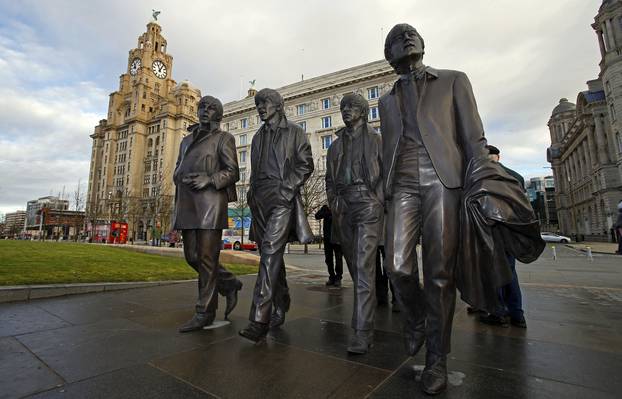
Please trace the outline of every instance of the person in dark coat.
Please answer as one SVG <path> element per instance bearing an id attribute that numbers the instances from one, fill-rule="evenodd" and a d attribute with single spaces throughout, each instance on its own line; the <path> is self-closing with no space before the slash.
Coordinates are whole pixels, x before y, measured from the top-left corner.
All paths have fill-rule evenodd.
<path id="1" fill-rule="evenodd" d="M 447 355 L 450 351 L 450 339 L 456 297 L 454 274 L 460 241 L 459 213 L 463 182 L 466 166 L 471 159 L 486 156 L 484 131 L 469 80 L 463 72 L 430 68 L 423 64 L 424 42 L 420 34 L 409 24 L 397 24 L 387 35 L 384 49 L 385 57 L 400 77 L 391 90 L 380 98 L 379 105 L 383 146 L 383 173 L 386 202 L 386 230 L 385 235 L 386 267 L 394 287 L 405 322 L 404 333 L 408 353 L 414 356 L 426 342 L 426 364 L 421 378 L 422 390 L 428 394 L 438 394 L 447 388 Z M 424 281 L 423 288 L 419 282 L 416 245 L 421 236 Z"/>
<path id="2" fill-rule="evenodd" d="M 188 127 L 190 134 L 182 139 L 173 178 L 176 187 L 173 229 L 182 231 L 185 260 L 199 273 L 198 286 L 198 299 L 196 304 L 194 317 L 180 328 L 180 333 L 198 330 L 213 323 L 218 303 L 218 292 L 227 296 L 227 307 L 225 311 L 226 318 L 237 302 L 237 292 L 242 288 L 242 283 L 219 263 L 222 235 L 222 230 L 228 227 L 227 211 L 229 202 L 236 200 L 235 183 L 240 180 L 234 136 L 219 129 L 223 113 L 223 107 L 219 100 L 210 96 L 204 96 L 199 102 L 197 112 L 199 123 Z"/>
<path id="3" fill-rule="evenodd" d="M 289 122 L 285 116 L 283 99 L 279 93 L 271 89 L 262 89 L 254 97 L 258 115 L 264 123 L 253 137 L 251 145 L 251 166 L 250 187 L 246 197 L 253 216 L 249 234 L 250 239 L 257 242 L 260 254 L 260 263 L 249 318 L 251 323 L 238 333 L 243 337 L 258 343 L 264 339 L 270 327 L 277 327 L 284 323 L 285 315 L 289 308 L 290 299 L 287 285 L 283 255 L 288 240 L 296 239 L 302 243 L 309 243 L 313 237 L 302 204 L 300 189 L 314 170 L 310 144 L 304 131 L 299 125 Z"/>
<path id="4" fill-rule="evenodd" d="M 360 95 L 351 93 L 344 96 L 340 103 L 342 117 L 346 127 L 336 131 L 337 138 L 329 147 L 327 156 L 326 185 L 327 198 L 333 214 L 333 241 L 341 244 L 348 268 L 353 281 L 354 295 L 353 313 L 351 325 L 354 331 L 350 338 L 347 349 L 349 353 L 362 354 L 367 352 L 373 341 L 373 330 L 376 304 L 375 291 L 375 263 L 378 245 L 382 237 L 384 196 L 382 190 L 382 138 L 368 122 L 368 102 Z"/>
<path id="5" fill-rule="evenodd" d="M 334 244 L 331 240 L 332 218 L 332 214 L 329 207 L 325 203 L 315 214 L 315 220 L 323 220 L 323 237 L 325 260 L 329 274 L 329 278 L 325 285 L 328 286 L 340 287 L 343 273 L 343 259 L 341 247 L 339 244 Z"/>
<path id="6" fill-rule="evenodd" d="M 499 289 L 499 299 L 500 303 L 497 311 L 480 316 L 480 321 L 487 324 L 498 325 L 505 327 L 508 326 L 508 322 L 515 326 L 522 328 L 526 328 L 526 321 L 524 317 L 524 312 L 522 308 L 522 295 L 518 278 L 516 271 L 516 259 L 508 253 L 507 260 L 512 272 L 512 281 Z M 524 191 L 524 180 L 522 176 L 513 170 L 500 163 L 500 151 L 496 146 L 488 145 L 489 155 L 490 159 L 497 163 L 509 174 L 517 180 Z"/>

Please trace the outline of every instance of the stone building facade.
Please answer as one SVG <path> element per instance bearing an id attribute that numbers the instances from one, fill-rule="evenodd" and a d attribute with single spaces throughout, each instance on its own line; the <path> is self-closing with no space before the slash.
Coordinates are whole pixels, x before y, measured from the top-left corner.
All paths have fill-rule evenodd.
<path id="1" fill-rule="evenodd" d="M 547 157 L 552 166 L 555 179 L 556 202 L 561 233 L 582 239 L 608 241 L 612 239 L 611 228 L 617 214 L 617 204 L 622 198 L 622 87 L 622 0 L 604 0 L 592 25 L 597 34 L 601 55 L 599 78 L 587 82 L 587 90 L 578 93 L 576 105 L 563 98 L 554 109 L 548 123 L 551 139 L 551 146 L 547 152 Z"/>
<path id="2" fill-rule="evenodd" d="M 6 213 L 5 216 L 4 225 L 2 233 L 4 236 L 13 237 L 17 235 L 23 231 L 25 227 L 26 211 L 18 210 L 14 212 Z"/>
<path id="3" fill-rule="evenodd" d="M 303 202 L 312 214 L 325 200 L 324 179 L 326 164 L 327 150 L 336 137 L 335 132 L 344 126 L 340 112 L 340 101 L 346 93 L 357 92 L 369 101 L 368 120 L 373 127 L 380 129 L 378 102 L 380 96 L 391 89 L 396 77 L 388 62 L 381 60 L 294 83 L 280 88 L 274 88 L 284 97 L 286 116 L 289 121 L 299 124 L 307 133 L 312 149 L 316 171 L 309 181 L 307 191 L 303 191 Z M 245 198 L 250 175 L 250 147 L 252 138 L 262 124 L 255 109 L 254 97 L 255 91 L 251 89 L 247 98 L 225 104 L 224 109 L 223 128 L 233 134 L 236 140 L 240 170 L 240 180 L 238 184 L 239 198 Z M 320 224 L 311 217 L 309 221 L 314 231 L 319 234 Z"/>
<path id="4" fill-rule="evenodd" d="M 38 230 L 40 227 L 40 222 L 37 215 L 39 214 L 42 209 L 46 208 L 50 210 L 58 210 L 60 211 L 69 209 L 69 201 L 60 198 L 56 196 L 45 196 L 37 199 L 28 201 L 26 207 L 26 211 L 25 230 Z"/>
<path id="5" fill-rule="evenodd" d="M 129 236 L 138 239 L 148 239 L 155 226 L 166 232 L 170 227 L 170 215 L 174 191 L 172 177 L 180 142 L 187 132 L 186 127 L 197 122 L 196 107 L 202 93 L 186 82 L 177 85 L 171 76 L 173 59 L 167 52 L 167 43 L 158 24 L 153 21 L 147 25 L 147 31 L 138 38 L 137 47 L 129 51 L 127 70 L 120 77 L 119 89 L 110 95 L 107 119 L 101 120 L 91 136 L 93 140 L 87 202 L 87 224 L 104 224 L 114 220 L 128 221 Z M 383 60 L 362 65 L 298 82 L 275 89 L 283 95 L 288 119 L 303 126 L 307 133 L 311 144 L 317 171 L 315 179 L 321 182 L 322 195 L 327 150 L 335 137 L 335 131 L 343 126 L 338 105 L 344 94 L 355 91 L 368 99 L 370 105 L 369 122 L 379 130 L 378 98 L 390 89 L 396 77 L 390 65 Z M 255 110 L 254 98 L 255 90 L 250 88 L 247 98 L 225 104 L 222 128 L 235 136 L 241 175 L 238 188 L 241 199 L 245 197 L 250 171 L 250 143 L 261 122 Z M 314 198 L 311 205 L 322 202 L 323 198 Z M 311 220 L 317 231 L 320 225 Z"/>
<path id="6" fill-rule="evenodd" d="M 167 41 L 162 35 L 160 24 L 149 22 L 146 31 L 138 38 L 136 47 L 129 51 L 127 70 L 120 76 L 119 89 L 110 94 L 107 119 L 101 120 L 90 137 L 93 141 L 86 208 L 88 225 L 105 224 L 113 220 L 126 220 L 129 226 L 129 235 L 135 239 L 148 239 L 149 232 L 156 228 L 164 230 L 169 228 L 174 191 L 172 175 L 177 157 L 179 145 L 189 125 L 197 122 L 196 108 L 201 92 L 186 82 L 178 84 L 172 78 L 173 58 L 167 51 Z"/>

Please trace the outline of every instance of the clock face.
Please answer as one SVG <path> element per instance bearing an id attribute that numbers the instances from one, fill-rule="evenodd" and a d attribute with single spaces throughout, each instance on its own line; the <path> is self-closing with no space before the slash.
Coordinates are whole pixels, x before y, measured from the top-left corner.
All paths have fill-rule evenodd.
<path id="1" fill-rule="evenodd" d="M 130 66 L 130 73 L 132 76 L 136 75 L 141 66 L 141 60 L 138 58 L 137 58 L 133 60 Z"/>
<path id="2" fill-rule="evenodd" d="M 167 76 L 167 70 L 165 65 L 162 61 L 158 60 L 155 60 L 152 65 L 152 69 L 156 77 L 163 79 Z"/>

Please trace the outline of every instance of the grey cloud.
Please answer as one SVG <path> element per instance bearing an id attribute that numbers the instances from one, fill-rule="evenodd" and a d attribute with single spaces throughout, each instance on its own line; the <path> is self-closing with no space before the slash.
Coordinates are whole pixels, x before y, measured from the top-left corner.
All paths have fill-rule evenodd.
<path id="1" fill-rule="evenodd" d="M 470 76 L 489 140 L 503 149 L 505 163 L 524 173 L 534 173 L 546 165 L 545 150 L 548 144 L 547 119 L 560 96 L 575 100 L 578 91 L 585 90 L 585 81 L 597 77 L 599 56 L 596 37 L 590 25 L 600 4 L 600 0 L 525 0 L 520 2 L 507 0 L 435 0 L 285 1 L 189 1 L 181 3 L 145 0 L 130 2 L 115 0 L 86 2 L 59 0 L 52 3 L 32 1 L 13 2 L 3 5 L 23 46 L 3 41 L 0 27 L 0 61 L 11 62 L 10 69 L 0 68 L 0 77 L 11 83 L 0 93 L 17 92 L 27 99 L 9 109 L 0 108 L 0 140 L 12 141 L 18 154 L 25 143 L 8 136 L 37 137 L 42 146 L 50 147 L 54 137 L 64 140 L 62 145 L 76 155 L 72 159 L 89 160 L 89 136 L 97 120 L 105 117 L 108 93 L 118 89 L 118 76 L 126 70 L 128 50 L 136 45 L 136 37 L 144 31 L 152 8 L 163 10 L 159 20 L 168 41 L 168 51 L 174 56 L 173 79 L 188 79 L 202 91 L 219 97 L 225 102 L 237 99 L 248 87 L 247 80 L 256 79 L 258 87 L 278 87 L 299 80 L 302 74 L 311 77 L 381 59 L 383 36 L 397 22 L 409 22 L 422 33 L 426 42 L 426 63 L 437 67 L 463 70 Z M 45 108 L 63 113 L 64 117 L 50 123 Z M 24 85 L 32 83 L 29 73 L 41 84 L 34 93 L 25 90 Z M 35 113 L 29 113 L 30 100 L 39 105 Z M 23 53 L 3 55 L 1 47 Z M 59 150 L 51 149 L 55 157 L 63 158 Z M 55 81 L 50 89 L 43 84 L 50 80 Z"/>

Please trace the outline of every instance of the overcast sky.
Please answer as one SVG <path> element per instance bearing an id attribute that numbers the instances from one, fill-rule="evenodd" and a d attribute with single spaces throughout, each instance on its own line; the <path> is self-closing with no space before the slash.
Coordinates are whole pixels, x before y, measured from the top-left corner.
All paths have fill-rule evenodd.
<path id="1" fill-rule="evenodd" d="M 489 142 L 501 148 L 503 163 L 528 177 L 548 174 L 545 152 L 550 140 L 546 124 L 553 108 L 563 96 L 575 103 L 578 92 L 586 89 L 585 81 L 597 78 L 600 55 L 596 36 L 591 26 L 601 0 L 403 0 L 217 1 L 211 0 L 189 1 L 33 1 L 0 0 L 0 213 L 24 209 L 27 201 L 44 195 L 73 192 L 80 180 L 86 188 L 93 127 L 106 116 L 109 93 L 118 89 L 118 76 L 126 71 L 128 53 L 151 18 L 151 9 L 162 10 L 158 21 L 168 42 L 167 50 L 174 58 L 172 78 L 179 82 L 187 78 L 205 94 L 212 94 L 226 102 L 238 99 L 248 80 L 257 79 L 257 88 L 282 86 L 300 80 L 301 73 L 310 78 L 383 58 L 383 36 L 396 23 L 406 22 L 416 27 L 426 41 L 425 63 L 433 67 L 466 71 L 471 80 Z"/>

